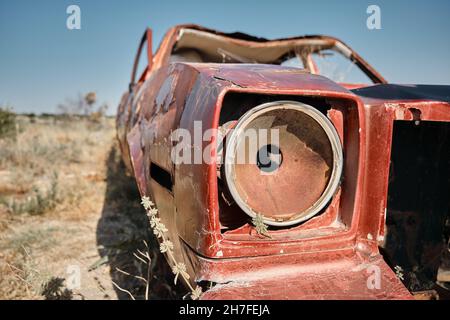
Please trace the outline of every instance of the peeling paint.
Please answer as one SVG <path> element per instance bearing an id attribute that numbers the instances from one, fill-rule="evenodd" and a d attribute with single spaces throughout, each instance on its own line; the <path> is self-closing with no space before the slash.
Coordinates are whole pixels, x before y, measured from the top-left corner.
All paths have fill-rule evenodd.
<path id="1" fill-rule="evenodd" d="M 167 225 L 177 259 L 186 263 L 191 280 L 198 279 L 219 283 L 201 297 L 208 299 L 308 299 L 343 298 L 410 299 L 411 295 L 382 258 L 373 237 L 382 243 L 386 213 L 386 200 L 393 121 L 398 120 L 427 121 L 450 121 L 450 104 L 444 100 L 398 98 L 394 95 L 407 89 L 385 84 L 349 91 L 346 86 L 300 69 L 264 64 L 170 63 L 170 55 L 184 26 L 177 26 L 168 32 L 154 58 L 152 52 L 147 52 L 152 61 L 134 88 L 123 95 L 117 114 L 117 128 L 120 147 L 126 167 L 135 176 L 141 195 L 150 195 L 159 209 L 161 219 Z M 245 95 L 260 99 L 277 98 L 317 102 L 317 108 L 330 108 L 325 110 L 339 134 L 345 153 L 344 174 L 340 187 L 323 213 L 301 225 L 269 231 L 273 238 L 255 237 L 248 222 L 235 230 L 221 231 L 220 215 L 224 209 L 219 190 L 216 164 L 188 164 L 174 165 L 169 156 L 173 146 L 169 135 L 176 129 L 181 128 L 193 133 L 193 121 L 202 121 L 203 127 L 218 129 L 223 105 L 232 94 L 235 98 L 235 105 L 239 105 Z M 229 38 L 230 42 L 253 46 L 268 46 L 281 41 L 297 41 L 308 38 L 283 39 L 272 42 L 248 36 L 226 34 L 200 27 L 189 25 L 194 29 Z M 364 267 L 373 263 L 382 270 L 382 290 L 376 292 L 366 289 L 367 274 Z M 386 82 L 376 71 L 343 43 L 337 46 L 366 70 L 377 83 Z M 173 192 L 158 183 L 150 173 L 151 163 L 156 164 L 172 178 Z M 335 45 L 339 40 L 329 37 L 317 36 L 319 40 Z M 409 88 L 410 95 L 421 88 Z M 421 89 L 420 96 L 428 96 Z"/>

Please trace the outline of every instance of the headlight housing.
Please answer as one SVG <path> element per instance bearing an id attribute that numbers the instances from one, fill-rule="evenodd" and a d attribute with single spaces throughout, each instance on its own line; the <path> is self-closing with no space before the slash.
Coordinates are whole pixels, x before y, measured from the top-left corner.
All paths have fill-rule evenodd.
<path id="1" fill-rule="evenodd" d="M 238 121 L 226 140 L 225 161 L 225 180 L 229 191 L 240 208 L 251 217 L 261 213 L 266 224 L 273 226 L 290 226 L 309 219 L 318 213 L 326 206 L 337 190 L 342 175 L 343 159 L 342 147 L 339 136 L 332 124 L 325 115 L 312 106 L 297 101 L 277 101 L 262 104 L 246 112 Z"/>

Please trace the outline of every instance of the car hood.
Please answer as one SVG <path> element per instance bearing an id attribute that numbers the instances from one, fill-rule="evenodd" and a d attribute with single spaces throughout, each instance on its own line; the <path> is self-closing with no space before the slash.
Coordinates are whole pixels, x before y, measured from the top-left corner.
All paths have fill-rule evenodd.
<path id="1" fill-rule="evenodd" d="M 194 68 L 203 76 L 218 82 L 223 81 L 231 83 L 234 86 L 242 88 L 267 90 L 276 89 L 289 91 L 301 89 L 306 90 L 311 90 L 311 92 L 316 93 L 323 91 L 350 93 L 348 90 L 324 76 L 316 75 L 310 73 L 304 69 L 266 64 L 227 64 L 205 63 L 185 63 Z"/>

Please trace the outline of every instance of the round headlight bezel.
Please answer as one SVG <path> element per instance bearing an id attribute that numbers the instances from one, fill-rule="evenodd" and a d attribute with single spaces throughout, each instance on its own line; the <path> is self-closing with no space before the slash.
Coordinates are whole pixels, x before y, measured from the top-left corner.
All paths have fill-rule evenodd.
<path id="1" fill-rule="evenodd" d="M 248 215 L 253 218 L 258 214 L 243 200 L 236 187 L 233 179 L 234 169 L 234 161 L 240 133 L 255 119 L 265 113 L 275 110 L 286 109 L 290 109 L 305 113 L 317 122 L 325 132 L 327 136 L 331 146 L 333 157 L 333 169 L 327 185 L 325 189 L 317 201 L 306 210 L 295 215 L 291 219 L 283 221 L 278 221 L 274 219 L 263 216 L 263 220 L 267 225 L 279 227 L 286 227 L 298 224 L 308 220 L 320 212 L 325 208 L 337 191 L 340 184 L 343 168 L 343 150 L 340 138 L 334 126 L 331 122 L 322 112 L 310 105 L 295 101 L 284 100 L 261 104 L 249 110 L 240 118 L 228 137 L 226 142 L 224 167 L 225 179 L 228 189 L 237 205 Z"/>

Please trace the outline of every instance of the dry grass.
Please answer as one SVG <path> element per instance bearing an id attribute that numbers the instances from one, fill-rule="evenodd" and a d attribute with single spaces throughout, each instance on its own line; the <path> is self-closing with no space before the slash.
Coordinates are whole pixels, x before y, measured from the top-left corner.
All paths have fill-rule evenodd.
<path id="1" fill-rule="evenodd" d="M 62 287 L 64 283 L 63 279 L 66 264 L 71 261 L 77 262 L 86 250 L 94 255 L 97 253 L 95 227 L 103 208 L 106 186 L 106 163 L 115 135 L 113 119 L 102 119 L 100 123 L 82 119 L 30 118 L 21 116 L 17 120 L 17 133 L 15 137 L 0 139 L 0 299 L 19 299 L 68 298 L 72 297 L 71 293 Z"/>
<path id="2" fill-rule="evenodd" d="M 136 299 L 176 299 L 187 292 L 185 288 L 173 286 L 173 278 L 171 270 L 159 252 L 159 246 L 154 239 L 133 178 L 126 175 L 118 150 L 113 119 L 66 118 L 21 116 L 17 120 L 16 135 L 10 138 L 0 138 L 0 299 L 130 299 L 129 295 L 113 285 L 130 292 Z M 80 286 L 75 288 L 69 287 L 72 266 L 80 269 Z M 149 260 L 145 263 L 135 258 L 137 250 L 149 252 Z M 144 244 L 144 239 L 149 244 L 148 249 Z M 148 279 L 148 286 L 142 279 Z"/>

